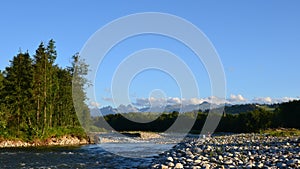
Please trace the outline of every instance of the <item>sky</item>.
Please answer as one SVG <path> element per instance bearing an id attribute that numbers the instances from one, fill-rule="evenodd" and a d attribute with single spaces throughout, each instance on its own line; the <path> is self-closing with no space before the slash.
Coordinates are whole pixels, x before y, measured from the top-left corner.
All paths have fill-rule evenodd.
<path id="1" fill-rule="evenodd" d="M 70 66 L 71 55 L 81 51 L 86 43 L 95 32 L 111 22 L 121 17 L 137 13 L 150 12 L 166 13 L 180 17 L 193 24 L 204 33 L 216 50 L 222 64 L 226 79 L 226 97 L 228 102 L 237 103 L 253 102 L 270 103 L 299 99 L 300 91 L 299 65 L 300 61 L 300 1 L 294 0 L 289 1 L 279 0 L 273 1 L 269 0 L 263 1 L 256 0 L 250 1 L 200 1 L 196 0 L 184 1 L 148 1 L 144 0 L 120 1 L 87 1 L 71 0 L 61 1 L 56 0 L 50 1 L 35 1 L 31 0 L 25 1 L 10 0 L 0 2 L 0 70 L 4 70 L 9 64 L 9 60 L 17 54 L 19 50 L 26 51 L 33 55 L 40 42 L 46 42 L 53 38 L 56 42 L 58 56 L 56 63 L 62 67 Z M 210 78 L 204 65 L 188 47 L 180 42 L 168 37 L 148 34 L 129 38 L 117 44 L 105 57 L 99 65 L 94 83 L 96 100 L 90 100 L 98 106 L 112 105 L 112 78 L 118 67 L 124 60 L 135 52 L 145 49 L 157 48 L 169 51 L 179 57 L 193 73 L 199 88 L 199 95 L 189 95 L 183 98 L 181 88 L 176 77 L 169 76 L 168 72 L 152 69 L 137 73 L 131 80 L 128 89 L 128 96 L 132 103 L 140 105 L 154 98 L 165 97 L 168 102 L 177 103 L 185 101 L 189 103 L 200 103 L 211 99 Z"/>

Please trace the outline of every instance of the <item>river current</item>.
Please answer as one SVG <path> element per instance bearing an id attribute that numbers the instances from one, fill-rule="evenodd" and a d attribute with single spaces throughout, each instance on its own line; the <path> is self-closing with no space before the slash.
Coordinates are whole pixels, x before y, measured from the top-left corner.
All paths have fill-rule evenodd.
<path id="1" fill-rule="evenodd" d="M 178 140 L 173 139 L 173 143 L 168 140 L 160 139 L 148 140 L 146 141 L 116 137 L 117 142 L 108 142 L 97 144 L 80 146 L 66 147 L 38 147 L 16 148 L 4 148 L 0 149 L 0 169 L 9 168 L 25 168 L 23 169 L 32 168 L 48 169 L 63 168 L 87 168 L 91 169 L 95 168 L 133 168 L 142 167 L 146 168 L 157 155 L 171 148 Z"/>
<path id="2" fill-rule="evenodd" d="M 120 152 L 126 154 L 126 151 L 135 151 L 135 153 L 140 154 L 141 158 L 134 158 L 126 157 L 114 154 L 109 152 L 105 150 L 100 146 L 96 145 L 84 145 L 86 146 L 72 147 L 49 147 L 27 148 L 6 148 L 0 150 L 0 168 L 12 168 L 10 169 L 19 168 L 39 168 L 44 169 L 53 168 L 85 168 L 134 168 L 138 166 L 144 166 L 148 165 L 151 161 L 153 157 L 151 156 L 141 157 L 144 156 L 143 152 L 148 151 L 146 152 L 152 151 L 154 156 L 157 153 L 150 149 L 145 148 L 145 151 L 136 151 L 133 149 L 124 150 L 120 150 Z M 120 147 L 122 143 L 106 145 L 116 149 Z M 135 147 L 132 145 L 127 144 L 128 148 Z"/>

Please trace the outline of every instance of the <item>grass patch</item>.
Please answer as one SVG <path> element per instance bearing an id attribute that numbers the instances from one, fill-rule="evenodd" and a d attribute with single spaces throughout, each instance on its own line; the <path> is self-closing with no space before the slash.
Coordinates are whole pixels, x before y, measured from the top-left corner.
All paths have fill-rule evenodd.
<path id="1" fill-rule="evenodd" d="M 82 127 L 58 127 L 56 128 L 52 128 L 48 129 L 42 137 L 41 139 L 45 139 L 53 137 L 59 138 L 60 137 L 64 137 L 62 136 L 68 135 L 80 138 L 87 138 L 87 136 L 85 132 Z"/>
<path id="2" fill-rule="evenodd" d="M 276 109 L 265 105 L 258 105 L 258 107 L 267 111 L 274 111 Z"/>
<path id="3" fill-rule="evenodd" d="M 33 130 L 35 129 L 25 131 L 21 131 L 17 132 L 18 131 L 4 132 L 0 132 L 0 141 L 8 140 L 15 141 L 21 141 L 30 142 L 38 140 L 42 140 L 41 141 L 45 140 L 49 138 L 54 138 L 52 137 L 59 138 L 65 136 L 69 136 L 76 137 L 80 139 L 88 138 L 85 132 L 82 127 L 77 126 L 77 127 L 70 126 L 68 127 L 60 127 L 50 128 L 46 130 L 45 131 L 43 135 L 41 130 Z"/>
<path id="4" fill-rule="evenodd" d="M 300 136 L 300 130 L 298 129 L 290 128 L 292 129 L 283 128 L 279 128 L 277 129 L 271 129 L 261 130 L 260 132 L 261 134 L 265 134 L 273 136 L 281 137 L 294 136 Z"/>
<path id="5" fill-rule="evenodd" d="M 106 129 L 97 127 L 97 126 L 92 125 L 89 127 L 89 131 L 87 132 L 107 132 L 107 130 Z"/>

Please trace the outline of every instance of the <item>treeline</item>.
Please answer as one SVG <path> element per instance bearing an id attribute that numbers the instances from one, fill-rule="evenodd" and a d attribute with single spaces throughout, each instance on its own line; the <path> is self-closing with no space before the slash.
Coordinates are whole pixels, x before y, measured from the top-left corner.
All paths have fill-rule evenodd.
<path id="1" fill-rule="evenodd" d="M 84 97 L 84 76 L 87 71 L 87 67 L 80 59 L 78 53 L 72 57 L 73 61 L 71 67 L 62 68 L 55 64 L 57 56 L 55 40 L 51 40 L 45 45 L 42 41 L 36 50 L 35 54 L 31 57 L 29 53 L 20 51 L 10 62 L 10 64 L 4 71 L 0 71 L 0 137 L 7 138 L 17 138 L 30 140 L 38 138 L 48 137 L 52 134 L 60 133 L 64 134 L 64 131 L 74 132 L 80 135 L 83 133 L 76 115 L 73 103 L 72 94 L 72 76 L 78 77 L 77 84 L 78 97 Z M 82 103 L 84 106 L 84 99 Z"/>
<path id="2" fill-rule="evenodd" d="M 265 107 L 260 107 L 252 111 L 247 112 L 243 112 L 236 114 L 226 114 L 226 116 L 222 118 L 216 131 L 227 132 L 233 132 L 237 133 L 246 132 L 259 132 L 260 130 L 264 130 L 270 128 L 293 128 L 300 129 L 300 100 L 295 100 L 297 101 L 292 101 L 284 103 L 269 106 Z M 276 108 L 273 111 L 270 107 Z"/>
<path id="3" fill-rule="evenodd" d="M 295 128 L 300 129 L 300 101 L 291 101 L 293 102 L 284 103 L 277 105 L 275 110 L 272 111 L 268 109 L 258 107 L 252 111 L 235 113 L 236 114 L 229 114 L 223 115 L 215 132 L 229 132 L 238 133 L 257 132 L 270 128 L 277 128 L 281 127 L 288 128 Z M 93 117 L 93 125 L 94 125 L 100 128 L 107 128 L 106 122 L 117 131 L 149 131 L 162 132 L 166 130 L 174 123 L 177 118 L 179 114 L 178 112 L 174 112 L 170 113 L 164 113 L 157 118 L 157 113 L 133 113 L 108 115 L 103 117 Z M 180 114 L 187 123 L 193 121 L 192 119 L 196 119 L 193 127 L 190 132 L 200 132 L 205 122 L 207 116 L 207 112 L 200 112 L 191 112 Z M 145 121 L 152 121 L 148 123 L 138 123 L 133 121 L 141 121 L 142 118 Z M 185 127 L 183 122 L 182 128 Z"/>

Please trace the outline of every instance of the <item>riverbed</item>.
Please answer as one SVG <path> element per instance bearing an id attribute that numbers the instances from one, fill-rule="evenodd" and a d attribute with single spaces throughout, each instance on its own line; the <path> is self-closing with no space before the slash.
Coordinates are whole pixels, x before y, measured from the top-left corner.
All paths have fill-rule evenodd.
<path id="1" fill-rule="evenodd" d="M 42 169 L 47 168 L 105 168 L 172 168 L 176 167 L 181 168 L 185 167 L 192 168 L 239 168 L 296 168 L 300 167 L 300 138 L 296 136 L 294 137 L 275 137 L 256 134 L 244 134 L 207 137 L 191 135 L 183 140 L 175 133 L 168 135 L 162 134 L 162 137 L 149 139 L 134 138 L 121 136 L 115 137 L 115 134 L 109 134 L 101 135 L 99 144 L 95 144 L 79 146 L 68 146 L 34 147 L 4 148 L 0 149 L 0 168 L 38 168 Z"/>
<path id="2" fill-rule="evenodd" d="M 38 168 L 43 169 L 54 168 L 87 168 L 91 169 L 108 168 L 149 168 L 150 165 L 155 156 L 172 148 L 175 144 L 178 138 L 174 135 L 171 140 L 164 137 L 150 139 L 134 138 L 118 135 L 115 133 L 109 133 L 99 136 L 102 141 L 97 144 L 84 145 L 80 146 L 56 146 L 20 147 L 0 148 L 0 169 L 9 168 Z"/>
<path id="3" fill-rule="evenodd" d="M 113 144 L 105 144 L 106 148 L 112 148 L 119 149 L 119 152 L 124 154 L 131 153 L 127 151 L 134 151 L 137 156 L 141 156 L 141 158 L 133 158 L 120 156 L 109 152 L 105 150 L 99 145 L 90 145 L 71 147 L 47 147 L 13 148 L 6 148 L 0 149 L 0 169 L 8 168 L 6 169 L 17 168 L 38 168 L 43 169 L 54 168 L 89 168 L 93 169 L 106 168 L 134 168 L 139 166 L 142 167 L 147 168 L 153 158 L 152 156 L 160 152 L 158 148 L 154 150 L 153 149 L 149 149 L 150 145 L 143 150 L 137 150 L 134 145 L 129 143 L 125 145 L 129 148 L 125 150 L 124 146 L 115 143 Z M 145 156 L 144 152 L 148 152 L 149 156 Z M 120 149 L 121 146 L 124 149 Z"/>

